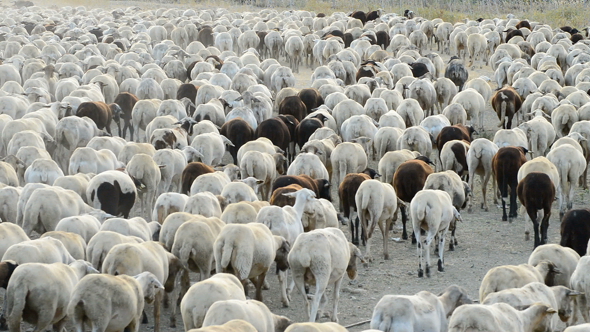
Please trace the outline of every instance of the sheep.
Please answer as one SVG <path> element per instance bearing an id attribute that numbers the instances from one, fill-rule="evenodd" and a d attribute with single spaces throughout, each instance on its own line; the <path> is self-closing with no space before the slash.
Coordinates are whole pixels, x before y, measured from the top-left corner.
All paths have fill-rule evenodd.
<path id="1" fill-rule="evenodd" d="M 468 88 L 458 93 L 451 101 L 451 104 L 457 103 L 462 105 L 465 110 L 472 125 L 473 126 L 478 126 L 478 129 L 483 130 L 483 113 L 480 113 L 481 110 L 485 109 L 485 101 L 481 95 L 478 91 L 472 88 Z"/>
<path id="2" fill-rule="evenodd" d="M 214 255 L 216 263 L 216 271 L 219 273 L 229 271 L 236 275 L 240 281 L 256 278 L 256 299 L 262 301 L 262 287 L 264 280 L 272 262 L 276 261 L 279 270 L 283 271 L 287 269 L 286 255 L 289 250 L 289 245 L 284 238 L 273 236 L 271 232 L 266 225 L 256 223 L 251 224 L 230 224 L 225 226 L 215 241 L 214 246 Z"/>
<path id="3" fill-rule="evenodd" d="M 413 225 L 413 230 L 418 244 L 419 256 L 419 261 L 418 277 L 423 277 L 425 272 L 427 277 L 430 277 L 430 249 L 431 243 L 435 236 L 439 234 L 439 249 L 438 272 L 444 272 L 444 262 L 443 258 L 445 237 L 450 225 L 452 222 L 461 221 L 461 217 L 457 209 L 453 206 L 451 198 L 448 193 L 440 190 L 425 189 L 415 194 L 410 204 L 410 209 Z M 426 248 L 426 264 L 423 271 L 423 258 L 424 245 Z M 421 229 L 425 229 L 426 237 L 423 243 L 421 239 Z"/>
<path id="4" fill-rule="evenodd" d="M 233 145 L 229 147 L 229 151 L 232 156 L 234 164 L 238 165 L 237 153 L 242 146 L 249 141 L 253 140 L 255 135 L 254 130 L 246 121 L 241 118 L 235 118 L 223 124 L 220 131 L 220 134 L 226 137 L 231 141 Z M 259 130 L 257 127 L 257 131 Z"/>
<path id="5" fill-rule="evenodd" d="M 177 192 L 181 191 L 182 179 L 182 173 L 186 166 L 189 159 L 192 155 L 198 155 L 198 153 L 190 147 L 186 147 L 181 151 L 174 149 L 163 149 L 157 150 L 153 156 L 153 160 L 159 167 L 161 178 L 156 195 L 158 196 L 169 191 L 173 190 Z"/>
<path id="6" fill-rule="evenodd" d="M 589 328 L 590 328 L 590 323 L 585 323 L 587 324 L 581 324 L 573 326 L 568 327 L 563 331 L 566 332 L 583 332 Z"/>
<path id="7" fill-rule="evenodd" d="M 560 319 L 567 323 L 570 317 L 572 310 L 572 299 L 581 294 L 563 286 L 550 287 L 540 282 L 532 282 L 521 288 L 508 289 L 493 293 L 487 296 L 483 304 L 490 305 L 496 303 L 506 303 L 518 309 L 519 308 L 537 303 L 544 303 L 556 309 L 559 316 L 547 317 L 539 324 L 542 330 L 555 330 Z"/>
<path id="8" fill-rule="evenodd" d="M 453 313 L 449 322 L 449 332 L 454 332 L 465 331 L 472 328 L 481 331 L 486 331 L 509 332 L 507 331 L 521 332 L 534 331 L 540 324 L 544 317 L 556 313 L 556 310 L 545 304 L 536 303 L 521 312 L 506 303 L 497 303 L 492 305 L 486 305 L 476 304 L 461 306 Z"/>
<path id="9" fill-rule="evenodd" d="M 483 66 L 483 62 L 488 44 L 486 37 L 482 34 L 478 33 L 473 33 L 468 36 L 467 41 L 467 47 L 471 60 L 468 66 L 473 68 L 475 60 L 479 55 L 481 63 L 480 66 L 480 70 Z"/>
<path id="10" fill-rule="evenodd" d="M 47 187 L 36 190 L 30 194 L 30 198 L 22 206 L 24 211 L 23 216 L 23 222 L 22 226 L 25 233 L 29 234 L 34 230 L 41 234 L 47 231 L 54 231 L 59 221 L 63 218 L 91 212 L 99 212 L 86 204 L 78 194 L 71 190 L 64 189 L 60 187 Z"/>
<path id="11" fill-rule="evenodd" d="M 184 210 L 189 197 L 186 195 L 173 192 L 164 192 L 158 196 L 154 205 L 152 216 L 152 220 L 158 221 L 158 223 L 162 224 L 167 216 L 175 212 L 185 211 Z"/>
<path id="12" fill-rule="evenodd" d="M 370 180 L 362 181 L 355 195 L 355 200 L 361 225 L 364 233 L 363 242 L 366 243 L 365 259 L 370 262 L 373 260 L 370 251 L 370 239 L 375 228 L 378 225 L 383 235 L 383 241 L 384 259 L 389 259 L 388 246 L 388 233 L 393 219 L 397 210 L 397 197 L 394 188 L 388 183 L 381 183 L 379 180 Z"/>
<path id="13" fill-rule="evenodd" d="M 329 283 L 334 283 L 334 291 L 333 309 L 331 317 L 331 321 L 338 322 L 337 309 L 340 294 L 340 287 L 345 271 L 352 280 L 356 278 L 356 258 L 364 262 L 363 256 L 357 247 L 347 242 L 343 232 L 336 228 L 328 228 L 315 230 L 302 234 L 296 239 L 288 256 L 289 264 L 293 272 L 294 283 L 304 298 L 310 322 L 314 322 L 321 317 L 321 311 L 326 301 L 325 291 Z M 316 292 L 311 306 L 305 291 L 305 283 L 316 285 Z"/>
<path id="14" fill-rule="evenodd" d="M 230 183 L 232 179 L 225 172 L 217 171 L 213 172 L 215 173 L 210 173 L 199 175 L 193 182 L 190 188 L 190 194 L 193 195 L 197 193 L 204 192 L 208 191 L 216 195 L 220 195 L 226 185 Z M 237 168 L 237 172 L 239 175 L 239 168 L 235 167 Z"/>
<path id="15" fill-rule="evenodd" d="M 18 202 L 22 189 L 23 188 L 17 187 L 13 187 L 7 186 L 0 189 L 0 219 L 4 222 L 15 223 L 17 219 L 18 207 Z"/>
<path id="16" fill-rule="evenodd" d="M 12 331 L 20 331 L 21 319 L 34 324 L 37 330 L 44 330 L 51 325 L 57 330 L 62 330 L 66 322 L 66 310 L 69 303 L 71 294 L 75 286 L 85 274 L 98 272 L 85 261 L 76 261 L 68 265 L 58 263 L 50 264 L 32 263 L 19 266 L 14 272 L 8 284 L 5 306 L 6 306 L 8 327 Z"/>
<path id="17" fill-rule="evenodd" d="M 56 140 L 57 146 L 54 153 L 54 158 L 63 170 L 67 170 L 69 160 L 72 153 L 76 148 L 86 146 L 91 139 L 99 134 L 99 130 L 91 119 L 86 117 L 82 118 L 72 116 L 61 119 L 56 126 Z M 4 132 L 2 134 L 4 138 Z"/>
<path id="18" fill-rule="evenodd" d="M 289 326 L 285 331 L 286 332 L 343 332 L 347 330 L 344 327 L 336 323 L 331 322 L 321 323 L 311 323 L 295 323 Z"/>
<path id="19" fill-rule="evenodd" d="M 489 210 L 486 197 L 487 184 L 491 175 L 493 175 L 492 168 L 492 160 L 499 148 L 489 140 L 484 138 L 478 138 L 471 142 L 469 150 L 467 154 L 467 162 L 469 173 L 469 186 L 473 191 L 474 187 L 473 182 L 476 174 L 480 175 L 482 190 L 482 199 L 481 208 L 487 212 Z M 496 182 L 494 179 L 492 183 L 494 187 L 493 193 L 496 193 Z M 471 203 L 467 211 L 471 213 Z M 496 195 L 494 194 L 494 201 L 496 201 Z"/>
<path id="20" fill-rule="evenodd" d="M 218 273 L 209 278 L 198 282 L 191 286 L 183 298 L 180 304 L 180 309 L 184 325 L 186 331 L 196 328 L 201 328 L 203 325 L 203 321 L 208 310 L 215 302 L 233 299 L 236 300 L 246 301 L 244 293 L 244 288 L 240 282 L 234 275 L 225 273 Z"/>
<path id="21" fill-rule="evenodd" d="M 314 179 L 324 179 L 329 180 L 329 176 L 328 172 L 326 168 L 322 163 L 318 156 L 312 153 L 299 153 L 289 167 L 286 174 L 289 175 L 300 175 L 304 174 L 309 176 Z"/>
<path id="22" fill-rule="evenodd" d="M 188 163 L 182 172 L 181 179 L 181 193 L 188 194 L 190 191 L 191 186 L 197 177 L 203 174 L 209 173 L 213 173 L 215 170 L 210 166 L 200 162 L 192 162 Z"/>
<path id="23" fill-rule="evenodd" d="M 251 176 L 264 181 L 259 187 L 262 199 L 270 198 L 271 192 L 271 187 L 272 183 L 277 176 L 285 173 L 286 165 L 286 159 L 282 154 L 278 153 L 272 155 L 257 151 L 247 151 L 243 156 L 241 160 L 240 172 L 243 179 Z"/>
<path id="24" fill-rule="evenodd" d="M 63 172 L 55 161 L 51 159 L 36 159 L 27 169 L 24 174 L 25 183 L 42 183 L 52 185 L 57 178 L 64 176 Z"/>
<path id="25" fill-rule="evenodd" d="M 68 316 L 72 318 L 75 328 L 80 331 L 84 331 L 84 324 L 90 324 L 93 329 L 107 331 L 117 331 L 128 329 L 135 332 L 139 331 L 141 318 L 145 302 L 149 303 L 153 302 L 156 294 L 165 288 L 153 273 L 143 272 L 135 276 L 120 275 L 114 276 L 103 274 L 90 275 L 82 279 L 73 290 L 67 309 Z M 105 314 L 110 311 L 119 313 L 116 317 Z"/>
<path id="26" fill-rule="evenodd" d="M 461 176 L 468 172 L 468 167 L 466 157 L 468 153 L 469 149 L 469 143 L 459 140 L 452 140 L 445 143 L 440 151 L 440 158 L 442 170 L 452 170 L 456 172 L 460 176 Z"/>
<path id="27" fill-rule="evenodd" d="M 587 165 L 584 155 L 572 145 L 561 145 L 550 151 L 547 155 L 548 160 L 555 165 L 559 173 L 559 185 L 560 201 L 560 218 L 562 218 L 566 211 L 572 209 L 573 205 L 574 185 L 583 173 Z"/>
<path id="28" fill-rule="evenodd" d="M 130 211 L 134 204 L 137 194 L 137 190 L 143 187 L 137 185 L 128 174 L 117 170 L 112 171 L 106 171 L 97 175 L 90 180 L 86 193 L 90 204 L 95 208 L 100 209 L 112 215 L 117 216 L 121 215 L 127 219 Z"/>
<path id="29" fill-rule="evenodd" d="M 553 263 L 546 261 L 542 261 L 534 267 L 528 264 L 512 265 L 505 265 L 494 267 L 488 271 L 482 280 L 479 290 L 479 298 L 481 304 L 489 294 L 506 289 L 522 287 L 532 282 L 540 282 L 546 284 L 553 279 L 558 272 Z"/>
<path id="30" fill-rule="evenodd" d="M 5 261 L 10 260 L 20 265 L 27 263 L 46 263 L 48 264 L 62 262 L 60 263 L 69 264 L 75 261 L 61 241 L 60 240 L 50 237 L 25 241 L 14 244 L 7 249 L 2 257 L 1 261 Z"/>
<path id="31" fill-rule="evenodd" d="M 69 232 L 74 233 L 80 235 L 84 240 L 87 244 L 93 236 L 98 233 L 100 229 L 101 223 L 98 218 L 94 216 L 89 214 L 74 216 L 61 219 L 57 224 L 54 231 Z"/>
<path id="32" fill-rule="evenodd" d="M 445 68 L 445 73 L 444 77 L 448 78 L 453 81 L 458 88 L 459 92 L 463 90 L 463 86 L 468 78 L 468 72 L 463 63 L 460 59 L 456 57 L 452 57 L 446 69 Z"/>
<path id="33" fill-rule="evenodd" d="M 96 150 L 88 147 L 80 147 L 75 149 L 71 156 L 69 161 L 68 174 L 75 175 L 78 173 L 93 173 L 98 174 L 108 170 L 112 170 L 125 166 L 117 160 L 117 157 L 113 151 L 105 149 Z"/>
<path id="34" fill-rule="evenodd" d="M 103 102 L 84 102 L 78 106 L 76 116 L 81 117 L 86 116 L 94 121 L 98 129 L 105 129 L 107 133 L 111 134 L 111 130 L 110 127 L 113 116 L 119 116 L 122 112 L 121 107 L 117 104 L 107 104 Z"/>
<path id="35" fill-rule="evenodd" d="M 367 166 L 367 157 L 363 148 L 360 144 L 345 142 L 336 146 L 330 155 L 332 170 L 332 182 L 339 185 L 347 173 L 355 173 L 363 171 Z"/>
<path id="36" fill-rule="evenodd" d="M 213 244 L 222 229 L 225 225 L 220 219 L 214 218 L 201 218 L 187 221 L 179 227 L 174 237 L 174 243 L 171 249 L 171 253 L 175 255 L 186 268 L 200 273 L 200 281 L 209 278 L 212 269 L 213 257 Z"/>
<path id="37" fill-rule="evenodd" d="M 548 261 L 554 264 L 556 268 L 561 273 L 555 274 L 553 282 L 548 285 L 550 286 L 557 286 L 559 285 L 570 288 L 571 287 L 570 282 L 571 276 L 575 269 L 581 256 L 573 249 L 556 244 L 546 244 L 537 247 L 531 254 L 528 260 L 528 264 L 535 266 L 544 260 Z"/>
<path id="38" fill-rule="evenodd" d="M 571 277 L 571 285 L 572 289 L 581 293 L 583 293 L 575 298 L 575 307 L 578 307 L 574 312 L 574 317 L 572 318 L 572 322 L 574 325 L 577 321 L 578 315 L 578 309 L 581 313 L 584 321 L 588 321 L 589 318 L 586 295 L 588 291 L 587 283 L 587 279 L 589 264 L 589 260 L 588 256 L 584 256 L 580 258 L 580 259 Z"/>
<path id="39" fill-rule="evenodd" d="M 551 122 L 554 128 L 558 138 L 566 136 L 571 130 L 573 124 L 579 121 L 578 114 L 576 108 L 572 105 L 563 104 L 557 107 L 551 113 Z"/>
<path id="40" fill-rule="evenodd" d="M 214 133 L 205 133 L 194 137 L 190 145 L 201 154 L 204 156 L 201 159 L 202 162 L 208 165 L 215 165 L 220 163 L 223 156 L 225 152 L 225 148 L 226 144 L 230 146 L 234 144 L 225 137 L 225 136 Z"/>
<path id="41" fill-rule="evenodd" d="M 287 186 L 291 184 L 297 184 L 304 188 L 312 190 L 315 194 L 317 198 L 322 198 L 331 201 L 330 186 L 330 182 L 325 179 L 313 179 L 307 175 L 304 174 L 295 176 L 291 175 L 285 175 L 277 177 L 274 181 L 271 189 L 274 195 L 275 189 Z"/>
<path id="42" fill-rule="evenodd" d="M 508 215 L 511 219 L 517 217 L 517 209 L 516 204 L 517 194 L 518 176 L 521 166 L 527 162 L 526 157 L 527 149 L 522 147 L 507 146 L 499 149 L 492 159 L 492 169 L 501 193 L 502 205 L 503 212 L 502 221 L 508 221 Z M 510 187 L 510 208 L 509 215 L 506 214 L 506 204 L 505 199 L 508 195 L 508 187 Z"/>
<path id="43" fill-rule="evenodd" d="M 57 231 L 50 231 L 43 234 L 40 238 L 48 237 L 52 237 L 62 242 L 68 251 L 75 259 L 80 260 L 85 259 L 86 245 L 86 241 L 78 234 L 69 232 Z"/>
<path id="44" fill-rule="evenodd" d="M 396 327 L 404 327 L 408 328 L 412 331 L 426 330 L 431 331 L 445 331 L 448 325 L 447 319 L 454 311 L 458 307 L 464 304 L 471 304 L 472 302 L 464 289 L 455 285 L 447 287 L 439 296 L 437 296 L 427 291 L 422 291 L 414 295 L 386 295 L 382 297 L 374 308 L 372 318 L 370 323 L 372 329 L 378 329 L 383 331 L 392 329 Z"/>
<path id="45" fill-rule="evenodd" d="M 139 201 L 138 212 L 146 218 L 148 218 L 152 209 L 161 178 L 160 168 L 153 159 L 152 157 L 146 154 L 141 153 L 136 155 L 128 162 L 126 170 L 131 178 L 142 183 L 145 188 L 137 192 Z"/>
<path id="46" fill-rule="evenodd" d="M 0 225 L 0 237 L 2 240 L 0 243 L 0 259 L 11 245 L 19 243 L 30 240 L 29 238 L 23 230 L 17 225 L 10 222 L 2 222 Z"/>
<path id="47" fill-rule="evenodd" d="M 258 186 L 263 183 L 263 180 L 259 180 L 253 177 L 249 177 L 236 182 L 231 182 L 225 185 L 220 195 L 224 198 L 227 204 L 236 203 L 242 201 L 257 201 L 258 199 L 255 189 L 258 189 Z"/>
<path id="48" fill-rule="evenodd" d="M 522 105 L 522 101 L 521 97 L 518 93 L 514 88 L 508 86 L 501 89 L 497 91 L 491 99 L 491 103 L 494 110 L 497 114 L 500 121 L 500 126 L 504 129 L 511 129 L 512 125 L 512 119 L 515 114 L 519 111 Z"/>
<path id="49" fill-rule="evenodd" d="M 525 132 L 528 137 L 528 145 L 531 150 L 533 158 L 545 155 L 545 152 L 550 145 L 554 142 L 556 134 L 551 123 L 544 118 L 542 111 L 535 111 L 535 116 L 530 120 L 519 125 L 519 127 Z"/>
<path id="50" fill-rule="evenodd" d="M 148 241 L 153 238 L 154 231 L 151 226 L 153 224 L 145 222 L 147 221 L 140 217 L 135 217 L 130 219 L 116 218 L 111 218 L 103 222 L 100 228 L 100 231 L 112 231 L 128 236 L 135 236 L 142 239 L 144 241 Z"/>
<path id="51" fill-rule="evenodd" d="M 113 275 L 118 275 L 122 274 L 131 275 L 136 275 L 146 271 L 153 273 L 157 280 L 162 284 L 168 284 L 168 279 L 172 280 L 176 278 L 178 259 L 170 253 L 165 250 L 158 242 L 150 241 L 140 243 L 126 243 L 114 245 L 104 259 L 101 272 Z M 156 294 L 154 308 L 154 320 L 155 318 L 154 330 L 159 331 L 161 295 Z M 172 318 L 170 323 L 175 324 Z"/>
<path id="52" fill-rule="evenodd" d="M 398 140 L 398 147 L 401 149 L 407 149 L 413 151 L 417 151 L 421 154 L 425 156 L 429 156 L 432 151 L 432 138 L 428 132 L 423 127 L 419 126 L 416 126 L 405 129 L 402 135 Z"/>
<path id="53" fill-rule="evenodd" d="M 536 172 L 531 172 L 518 183 L 517 190 L 518 197 L 521 203 L 527 209 L 527 214 L 533 223 L 534 234 L 535 238 L 534 243 L 535 247 L 546 243 L 547 237 L 548 222 L 551 214 L 551 205 L 555 197 L 555 187 L 548 175 L 544 173 Z M 537 218 L 537 212 L 542 209 L 543 211 L 543 218 L 540 227 L 541 234 L 539 236 L 539 224 Z M 525 233 L 525 240 L 528 240 L 528 227 L 525 226 L 527 230 Z"/>
<path id="54" fill-rule="evenodd" d="M 291 321 L 286 317 L 273 314 L 264 303 L 254 300 L 249 300 L 243 301 L 234 299 L 218 301 L 211 305 L 205 316 L 203 323 L 203 327 L 223 324 L 235 319 L 241 319 L 252 324 L 258 332 L 273 332 L 271 331 L 281 332 L 285 331 L 286 327 L 290 325 Z"/>

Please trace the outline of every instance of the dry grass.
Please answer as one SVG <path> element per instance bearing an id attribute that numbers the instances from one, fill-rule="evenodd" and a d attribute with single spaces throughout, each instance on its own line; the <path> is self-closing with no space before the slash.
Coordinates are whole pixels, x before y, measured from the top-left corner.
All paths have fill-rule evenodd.
<path id="1" fill-rule="evenodd" d="M 355 0 L 250 0 L 254 5 L 240 5 L 238 1 L 232 0 L 215 1 L 211 0 L 178 0 L 178 2 L 140 1 L 88 0 L 54 0 L 50 4 L 60 6 L 85 6 L 89 8 L 111 8 L 135 5 L 148 9 L 163 7 L 189 8 L 205 9 L 221 7 L 240 12 L 261 10 L 270 2 L 272 8 L 277 10 L 302 9 L 317 13 L 322 12 L 328 15 L 334 12 L 349 12 L 355 10 L 363 10 L 368 11 L 381 8 L 387 12 L 403 13 L 404 9 L 411 9 L 420 16 L 430 19 L 439 18 L 449 22 L 458 22 L 467 19 L 503 17 L 512 12 L 517 17 L 548 24 L 554 27 L 567 25 L 580 28 L 588 25 L 586 13 L 590 7 L 584 0 L 569 1 L 565 0 L 542 1 L 538 0 L 392 0 L 368 0 L 359 5 L 359 1 Z"/>

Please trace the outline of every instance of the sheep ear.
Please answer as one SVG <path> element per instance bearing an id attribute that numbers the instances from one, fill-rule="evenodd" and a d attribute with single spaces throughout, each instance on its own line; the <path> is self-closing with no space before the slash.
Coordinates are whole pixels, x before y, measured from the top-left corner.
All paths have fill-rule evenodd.
<path id="1" fill-rule="evenodd" d="M 263 184 L 264 182 L 264 180 L 256 180 L 256 184 Z"/>
<path id="2" fill-rule="evenodd" d="M 574 290 L 569 290 L 567 291 L 566 292 L 566 296 L 573 296 L 571 297 L 576 296 L 583 295 L 585 294 Z"/>
<path id="3" fill-rule="evenodd" d="M 228 138 L 223 135 L 220 135 L 224 143 L 230 146 L 235 147 L 235 146 Z"/>
<path id="4" fill-rule="evenodd" d="M 284 196 L 291 197 L 296 197 L 296 192 L 292 192 L 288 193 L 283 193 Z"/>

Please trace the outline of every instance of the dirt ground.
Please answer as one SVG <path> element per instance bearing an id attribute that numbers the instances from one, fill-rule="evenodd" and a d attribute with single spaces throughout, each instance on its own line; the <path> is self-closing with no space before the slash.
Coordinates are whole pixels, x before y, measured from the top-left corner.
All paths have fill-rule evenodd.
<path id="1" fill-rule="evenodd" d="M 357 280 L 351 281 L 346 277 L 342 287 L 338 311 L 341 325 L 346 326 L 371 319 L 373 309 L 382 296 L 389 294 L 412 294 L 424 290 L 438 293 L 448 286 L 454 284 L 464 287 L 472 299 L 477 299 L 478 290 L 482 278 L 489 269 L 498 265 L 526 263 L 533 248 L 533 241 L 524 241 L 524 220 L 521 214 L 516 221 L 510 223 L 501 221 L 501 208 L 492 203 L 491 190 L 488 190 L 489 213 L 478 208 L 481 201 L 481 186 L 479 178 L 475 180 L 473 213 L 462 212 L 464 222 L 457 225 L 457 237 L 459 244 L 453 252 L 448 251 L 448 243 L 445 252 L 445 272 L 436 272 L 436 256 L 432 255 L 432 278 L 417 278 L 418 259 L 416 247 L 409 241 L 398 241 L 401 236 L 401 222 L 396 224 L 392 233 L 388 234 L 390 259 L 384 261 L 382 253 L 382 234 L 376 230 L 372 239 L 372 249 L 375 260 L 366 269 L 360 263 Z M 308 318 L 302 296 L 295 289 L 291 295 L 291 306 L 287 309 L 282 307 L 277 276 L 272 273 L 267 277 L 271 289 L 263 292 L 264 302 L 275 314 L 285 315 L 296 322 L 305 322 Z M 559 243 L 559 224 L 557 204 L 554 204 L 548 234 L 549 243 Z M 485 137 L 492 138 L 498 123 L 496 116 L 488 103 L 485 113 Z M 177 314 L 177 328 L 168 328 L 170 309 L 164 309 L 162 320 L 162 331 L 167 332 L 184 330 L 180 313 Z M 301 71 L 297 76 L 297 88 L 310 87 L 311 70 L 302 66 Z M 580 189 L 576 189 L 575 208 L 583 207 L 588 195 Z M 493 71 L 487 66 L 482 70 L 470 71 L 470 79 L 484 75 L 493 78 Z M 152 307 L 149 305 L 148 313 L 150 324 L 141 326 L 140 331 L 153 331 Z M 369 328 L 369 322 L 349 328 L 349 331 L 361 331 Z M 326 310 L 331 311 L 333 293 L 330 285 L 328 289 L 329 300 Z M 337 189 L 332 187 L 332 197 L 337 208 Z M 341 226 L 347 237 L 351 238 L 348 226 Z M 378 161 L 371 161 L 370 166 L 376 169 Z M 230 155 L 226 155 L 226 162 L 231 162 Z M 191 280 L 196 280 L 197 275 L 191 274 Z M 329 321 L 326 317 L 320 321 Z"/>

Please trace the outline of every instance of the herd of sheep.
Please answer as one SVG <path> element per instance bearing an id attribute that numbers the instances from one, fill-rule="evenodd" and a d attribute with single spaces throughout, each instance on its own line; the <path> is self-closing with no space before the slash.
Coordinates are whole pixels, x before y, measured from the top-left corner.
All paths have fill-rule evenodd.
<path id="1" fill-rule="evenodd" d="M 534 248 L 527 264 L 494 266 L 482 279 L 477 302 L 461 286 L 449 285 L 439 296 L 424 290 L 414 295 L 386 295 L 375 305 L 369 331 L 482 332 L 561 331 L 590 332 L 590 311 L 585 294 L 590 294 L 590 210 L 572 208 L 576 186 L 587 188 L 586 170 L 590 157 L 590 39 L 577 29 L 521 20 L 511 16 L 451 23 L 423 18 L 408 10 L 402 15 L 380 11 L 324 14 L 297 10 L 246 12 L 168 8 L 146 10 L 136 7 L 109 10 L 80 7 L 46 8 L 21 0 L 0 13 L 0 240 L 0 287 L 5 289 L 0 326 L 18 332 L 23 321 L 34 325 L 33 331 L 140 331 L 147 320 L 146 305 L 153 303 L 154 331 L 160 332 L 162 308 L 170 308 L 170 327 L 175 328 L 178 308 L 186 332 L 339 332 L 338 307 L 342 283 L 357 276 L 357 262 L 374 266 L 373 234 L 378 225 L 383 241 L 383 259 L 389 259 L 390 232 L 399 216 L 403 239 L 410 239 L 417 249 L 418 277 L 431 277 L 431 251 L 437 255 L 436 271 L 445 272 L 445 240 L 452 251 L 458 243 L 455 229 L 464 227 L 461 211 L 473 212 L 475 185 L 482 187 L 481 208 L 488 212 L 487 185 L 492 177 L 494 203 L 501 202 L 503 220 L 514 220 L 521 202 L 528 240 L 533 224 Z M 305 324 L 272 312 L 262 299 L 272 270 L 278 274 L 276 297 L 285 308 L 300 294 L 305 304 Z M 561 221 L 561 244 L 548 244 L 548 222 L 555 199 Z M 312 71 L 309 86 L 296 88 L 296 74 L 307 67 Z M 500 128 L 484 124 L 484 113 L 496 111 Z M 473 70 L 487 65 L 495 75 L 475 77 Z M 332 310 L 325 311 L 330 290 Z M 332 322 L 318 323 L 326 314 Z"/>

